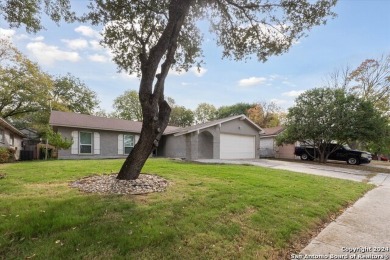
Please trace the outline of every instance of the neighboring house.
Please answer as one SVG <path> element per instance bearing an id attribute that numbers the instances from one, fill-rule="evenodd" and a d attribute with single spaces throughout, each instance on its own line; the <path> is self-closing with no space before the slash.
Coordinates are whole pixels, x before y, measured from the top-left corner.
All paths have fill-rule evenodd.
<path id="1" fill-rule="evenodd" d="M 29 128 L 23 128 L 19 130 L 26 136 L 23 140 L 23 151 L 21 154 L 21 160 L 28 160 L 39 159 L 39 145 L 42 141 L 37 131 L 33 129 Z"/>
<path id="2" fill-rule="evenodd" d="M 163 137 L 161 144 L 158 150 L 158 155 L 167 157 L 184 158 L 188 160 L 207 159 L 252 159 L 259 158 L 259 139 L 262 129 L 244 115 L 239 115 L 230 117 L 171 131 L 167 131 Z"/>
<path id="3" fill-rule="evenodd" d="M 12 125 L 2 118 L 0 116 L 0 147 L 4 147 L 14 149 L 15 151 L 15 159 L 19 161 L 20 155 L 20 151 L 22 148 L 22 139 L 26 136 Z"/>
<path id="4" fill-rule="evenodd" d="M 278 127 L 267 128 L 263 128 L 264 132 L 260 137 L 260 158 L 276 158 L 291 159 L 295 159 L 294 151 L 295 147 L 295 144 L 285 144 L 281 146 L 277 146 L 275 138 L 284 131 L 284 127 L 280 126 L 276 126 Z"/>
<path id="5" fill-rule="evenodd" d="M 204 158 L 239 159 L 247 159 L 258 158 L 259 154 L 259 134 L 263 130 L 243 115 L 239 115 L 185 128 L 181 128 L 168 126 L 161 139 L 156 154 L 160 156 L 193 160 Z M 107 118 L 66 112 L 52 111 L 50 119 L 50 124 L 54 130 L 69 140 L 74 140 L 71 149 L 63 150 L 58 151 L 58 158 L 62 159 L 83 158 L 120 158 L 128 155 L 138 141 L 142 126 L 142 122 L 138 122 L 119 119 Z"/>

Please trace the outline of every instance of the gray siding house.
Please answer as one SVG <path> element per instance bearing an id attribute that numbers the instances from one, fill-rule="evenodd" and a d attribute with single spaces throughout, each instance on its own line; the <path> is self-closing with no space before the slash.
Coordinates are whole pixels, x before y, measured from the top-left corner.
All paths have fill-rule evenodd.
<path id="1" fill-rule="evenodd" d="M 230 117 L 192 126 L 165 133 L 158 151 L 158 155 L 167 157 L 184 158 L 188 160 L 207 159 L 252 159 L 259 158 L 260 136 L 263 130 L 244 115 L 238 115 Z"/>
<path id="2" fill-rule="evenodd" d="M 250 159 L 259 157 L 259 135 L 263 130 L 243 115 L 239 115 L 185 128 L 181 128 L 169 126 L 166 129 L 156 152 L 157 156 L 176 158 L 181 158 L 189 160 L 204 159 Z M 138 141 L 142 126 L 142 122 L 138 122 L 118 119 L 100 117 L 66 112 L 52 111 L 50 118 L 50 124 L 56 132 L 60 132 L 63 137 L 73 141 L 72 149 L 62 150 L 58 151 L 58 159 L 91 158 L 119 158 L 127 156 Z"/>
<path id="3" fill-rule="evenodd" d="M 10 148 L 15 150 L 15 159 L 19 161 L 20 155 L 20 151 L 22 148 L 22 141 L 25 136 L 22 132 L 21 132 L 12 125 L 2 118 L 0 116 L 0 147 L 3 147 Z"/>
<path id="4" fill-rule="evenodd" d="M 52 111 L 49 122 L 55 132 L 61 133 L 62 137 L 73 141 L 72 148 L 58 151 L 58 159 L 81 159 L 104 158 L 119 158 L 126 157 L 130 152 L 138 141 L 142 126 L 142 122 L 131 121 L 119 119 L 94 116 L 68 112 Z M 177 129 L 168 126 L 167 130 L 170 131 Z"/>

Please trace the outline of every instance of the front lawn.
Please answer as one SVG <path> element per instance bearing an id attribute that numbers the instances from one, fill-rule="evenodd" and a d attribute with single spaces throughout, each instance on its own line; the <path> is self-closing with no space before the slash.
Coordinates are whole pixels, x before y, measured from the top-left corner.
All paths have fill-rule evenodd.
<path id="1" fill-rule="evenodd" d="M 159 159 L 149 159 L 142 172 L 161 175 L 172 183 L 166 192 L 146 195 L 112 195 L 84 194 L 68 186 L 70 181 L 94 174 L 117 172 L 124 160 L 98 160 L 30 162 L 0 165 L 0 174 L 6 175 L 0 181 L 0 258 L 7 259 L 110 259 L 114 258 L 139 259 L 203 259 L 266 258 L 277 259 L 286 257 L 291 246 L 307 239 L 311 233 L 345 207 L 356 200 L 372 187 L 366 184 L 251 166 L 223 165 L 206 165 Z"/>

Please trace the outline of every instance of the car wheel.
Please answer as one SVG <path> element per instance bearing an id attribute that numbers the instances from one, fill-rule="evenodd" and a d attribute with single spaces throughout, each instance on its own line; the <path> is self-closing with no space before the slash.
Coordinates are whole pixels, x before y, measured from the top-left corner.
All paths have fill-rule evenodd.
<path id="1" fill-rule="evenodd" d="M 358 165 L 359 163 L 358 159 L 354 157 L 350 157 L 349 159 L 348 157 L 347 163 L 351 165 Z"/>
<path id="2" fill-rule="evenodd" d="M 304 153 L 300 156 L 301 158 L 301 160 L 308 160 L 309 159 L 308 154 Z"/>

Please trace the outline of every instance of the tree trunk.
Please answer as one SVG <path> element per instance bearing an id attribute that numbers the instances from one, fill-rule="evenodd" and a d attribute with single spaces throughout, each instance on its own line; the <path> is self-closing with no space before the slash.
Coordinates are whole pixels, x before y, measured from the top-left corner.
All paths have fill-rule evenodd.
<path id="1" fill-rule="evenodd" d="M 149 53 L 144 52 L 140 56 L 141 70 L 142 74 L 139 93 L 140 102 L 142 107 L 143 119 L 142 129 L 140 139 L 125 161 L 117 177 L 118 179 L 129 180 L 137 179 L 147 159 L 155 148 L 157 148 L 162 135 L 168 124 L 171 110 L 168 104 L 164 99 L 164 86 L 165 80 L 171 66 L 175 61 L 174 57 L 177 47 L 177 42 L 181 29 L 190 7 L 194 1 L 190 0 L 185 1 L 179 0 L 172 0 L 169 7 L 169 15 L 168 22 L 160 38 L 155 46 L 151 48 Z M 161 73 L 156 75 L 157 68 L 165 55 L 165 60 L 161 66 Z M 156 82 L 153 90 L 153 83 L 156 76 Z"/>
<path id="2" fill-rule="evenodd" d="M 126 159 L 116 179 L 127 180 L 133 180 L 138 178 L 141 171 L 146 161 L 151 154 L 154 148 L 157 148 L 163 132 L 167 126 L 169 121 L 170 112 L 171 110 L 168 104 L 164 101 L 160 107 L 159 114 L 158 118 L 144 118 L 142 129 L 139 141 Z"/>

